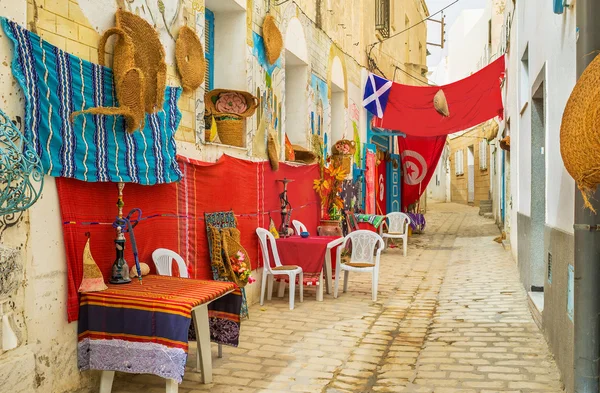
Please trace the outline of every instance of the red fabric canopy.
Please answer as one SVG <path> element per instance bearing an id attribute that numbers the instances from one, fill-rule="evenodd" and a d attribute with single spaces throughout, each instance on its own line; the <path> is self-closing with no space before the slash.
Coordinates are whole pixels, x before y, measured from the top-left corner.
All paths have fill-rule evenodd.
<path id="1" fill-rule="evenodd" d="M 375 127 L 398 131 L 415 136 L 441 136 L 464 130 L 482 123 L 497 116 L 502 118 L 504 110 L 500 85 L 505 72 L 505 57 L 503 56 L 474 74 L 462 80 L 447 85 L 426 87 L 418 86 L 411 86 L 394 83 L 391 88 L 383 116 L 383 118 L 374 118 L 373 123 Z M 433 98 L 439 90 L 443 90 L 447 100 L 450 116 L 444 117 L 436 111 L 433 105 Z"/>

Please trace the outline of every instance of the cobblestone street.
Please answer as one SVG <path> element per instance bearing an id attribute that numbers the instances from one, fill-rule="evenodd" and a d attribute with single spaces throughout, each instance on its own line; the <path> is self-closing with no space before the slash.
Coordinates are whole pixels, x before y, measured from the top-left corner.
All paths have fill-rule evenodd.
<path id="1" fill-rule="evenodd" d="M 287 295 L 282 299 L 275 296 L 262 307 L 257 304 L 250 307 L 251 319 L 243 321 L 240 348 L 224 348 L 224 358 L 218 359 L 213 345 L 214 384 L 199 385 L 199 375 L 188 369 L 179 390 L 184 393 L 211 392 L 406 392 L 562 392 L 562 387 L 557 369 L 543 337 L 529 311 L 525 292 L 518 279 L 516 267 L 509 253 L 492 240 L 499 233 L 492 221 L 478 216 L 476 208 L 450 204 L 433 204 L 426 215 L 427 223 L 426 233 L 409 238 L 408 257 L 403 258 L 401 248 L 385 250 L 382 258 L 378 302 L 371 302 L 370 275 L 350 275 L 349 290 L 336 299 L 326 294 L 323 302 L 316 302 L 314 289 L 305 290 L 304 302 L 289 311 Z M 117 374 L 112 392 L 164 392 L 164 380 L 154 376 Z M 190 368 L 195 366 L 195 349 L 191 348 L 188 364 Z"/>

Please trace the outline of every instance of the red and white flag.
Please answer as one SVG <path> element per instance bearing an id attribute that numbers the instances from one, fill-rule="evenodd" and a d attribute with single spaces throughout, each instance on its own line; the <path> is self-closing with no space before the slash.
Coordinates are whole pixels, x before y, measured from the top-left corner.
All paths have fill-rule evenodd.
<path id="1" fill-rule="evenodd" d="M 398 138 L 401 156 L 403 174 L 402 195 L 402 203 L 403 211 L 407 211 L 407 207 L 416 202 L 425 191 L 430 180 L 436 169 L 439 160 L 443 152 L 446 141 L 446 136 L 428 137 L 419 137 L 408 136 Z"/>

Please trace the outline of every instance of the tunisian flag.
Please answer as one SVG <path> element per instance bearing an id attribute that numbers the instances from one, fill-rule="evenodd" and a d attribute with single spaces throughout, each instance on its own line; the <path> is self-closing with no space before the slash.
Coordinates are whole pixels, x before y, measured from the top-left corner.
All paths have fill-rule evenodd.
<path id="1" fill-rule="evenodd" d="M 365 86 L 363 106 L 377 117 L 372 121 L 375 127 L 391 130 L 400 131 L 408 135 L 417 136 L 441 136 L 464 130 L 482 123 L 497 116 L 503 117 L 503 106 L 501 90 L 501 81 L 505 73 L 505 57 L 503 56 L 481 70 L 462 80 L 443 86 L 410 86 L 388 81 L 374 74 L 370 74 Z M 434 97 L 441 89 L 444 93 L 449 109 L 449 116 L 445 117 L 436 111 L 433 104 Z"/>
<path id="2" fill-rule="evenodd" d="M 402 199 L 403 211 L 407 211 L 407 207 L 417 201 L 425 190 L 435 170 L 444 148 L 446 141 L 446 136 L 430 137 L 422 137 L 406 136 L 406 138 L 398 137 L 402 163 L 403 173 L 403 180 Z"/>

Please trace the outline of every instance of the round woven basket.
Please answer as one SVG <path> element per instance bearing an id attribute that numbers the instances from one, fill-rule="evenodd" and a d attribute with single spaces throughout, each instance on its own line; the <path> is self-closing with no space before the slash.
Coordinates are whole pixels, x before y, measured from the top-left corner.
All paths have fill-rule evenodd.
<path id="1" fill-rule="evenodd" d="M 206 66 L 203 46 L 194 30 L 186 26 L 182 26 L 177 37 L 175 53 L 177 68 L 180 74 L 183 89 L 187 92 L 196 90 L 201 86 L 204 80 L 205 70 Z"/>
<path id="2" fill-rule="evenodd" d="M 600 56 L 596 56 L 579 78 L 566 105 L 563 115 L 560 132 L 560 146 L 561 154 L 565 167 L 576 183 L 583 196 L 585 207 L 595 212 L 589 200 L 589 196 L 593 193 L 600 182 L 600 131 L 597 126 L 599 118 L 598 104 L 600 97 Z"/>
<path id="3" fill-rule="evenodd" d="M 216 116 L 214 117 L 217 127 L 217 132 L 221 143 L 232 146 L 240 147 L 244 147 L 244 127 L 245 123 L 243 118 L 235 115 L 227 114 L 226 115 Z"/>
<path id="4" fill-rule="evenodd" d="M 233 92 L 241 94 L 246 100 L 247 108 L 243 113 L 235 114 L 234 115 L 242 117 L 251 117 L 255 112 L 259 104 L 257 98 L 248 92 L 242 91 L 223 89 L 215 89 L 210 91 L 205 94 L 205 105 L 207 110 L 215 116 L 220 115 L 228 115 L 232 113 L 222 112 L 218 111 L 215 105 L 218 99 L 220 94 L 225 93 L 229 93 Z"/>

